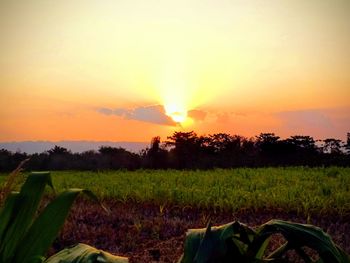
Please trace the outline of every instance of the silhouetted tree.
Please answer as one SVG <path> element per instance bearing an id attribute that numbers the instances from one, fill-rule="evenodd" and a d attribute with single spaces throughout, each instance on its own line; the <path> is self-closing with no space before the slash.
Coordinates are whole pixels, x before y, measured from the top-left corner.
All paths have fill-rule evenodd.
<path id="1" fill-rule="evenodd" d="M 311 136 L 307 136 L 297 135 L 296 136 L 292 136 L 288 139 L 287 139 L 291 144 L 296 146 L 298 148 L 313 150 L 315 149 L 315 141 Z"/>
<path id="2" fill-rule="evenodd" d="M 49 155 L 58 155 L 71 154 L 71 152 L 66 149 L 66 148 L 55 145 L 54 148 L 51 149 L 47 151 Z"/>
<path id="3" fill-rule="evenodd" d="M 279 144 L 280 140 L 279 142 L 280 137 L 275 135 L 274 133 L 261 133 L 260 135 L 256 136 L 256 146 L 259 152 L 259 161 L 260 165 L 275 165 L 277 160 L 278 155 L 281 154 Z"/>
<path id="4" fill-rule="evenodd" d="M 350 155 L 350 132 L 348 132 L 347 135 L 347 141 L 345 145 L 345 148 L 348 154 Z"/>
<path id="5" fill-rule="evenodd" d="M 176 167 L 181 169 L 186 168 L 193 168 L 196 161 L 198 161 L 198 155 L 200 151 L 200 145 L 197 134 L 193 131 L 189 132 L 176 132 L 171 136 L 167 137 L 168 140 L 165 142 L 165 146 L 170 148 L 170 162 Z"/>
<path id="6" fill-rule="evenodd" d="M 47 151 L 49 157 L 48 158 L 48 162 L 49 162 L 48 166 L 50 169 L 57 170 L 64 170 L 71 169 L 72 167 L 72 153 L 67 149 L 66 148 L 55 145 L 54 148 L 51 149 Z"/>
<path id="7" fill-rule="evenodd" d="M 143 165 L 147 168 L 158 169 L 162 168 L 164 169 L 168 167 L 167 159 L 168 151 L 161 146 L 161 140 L 159 136 L 155 136 L 157 137 L 152 138 L 150 148 L 145 149 L 141 155 L 142 155 L 143 161 Z"/>
<path id="8" fill-rule="evenodd" d="M 209 169 L 217 167 L 225 168 L 242 167 L 303 165 L 314 166 L 331 165 L 350 166 L 350 133 L 347 134 L 347 142 L 343 144 L 340 140 L 332 138 L 323 140 L 323 145 L 317 144 L 312 137 L 298 135 L 283 139 L 273 133 L 262 133 L 254 138 L 248 138 L 238 135 L 232 135 L 225 133 L 221 133 L 199 136 L 193 131 L 189 132 L 174 132 L 163 144 L 159 136 L 152 138 L 150 146 L 138 154 L 130 152 L 123 148 L 118 148 L 107 146 L 101 146 L 98 151 L 88 151 L 81 153 L 73 153 L 65 148 L 56 146 L 44 153 L 28 155 L 20 152 L 13 153 L 5 149 L 0 150 L 0 171 L 11 171 L 23 160 L 30 157 L 30 161 L 26 165 L 29 170 L 64 170 L 68 169 L 83 170 L 90 170 L 127 169 L 131 170 L 141 168 L 164 169 L 168 168 L 185 169 Z"/>
<path id="9" fill-rule="evenodd" d="M 13 153 L 5 149 L 1 149 L 0 152 L 0 171 L 9 171 L 13 170 L 17 167 L 19 163 L 25 159 L 27 159 L 27 155 L 26 153 L 18 152 Z"/>
<path id="10" fill-rule="evenodd" d="M 99 152 L 101 155 L 99 166 L 102 169 L 137 169 L 140 165 L 139 166 L 140 163 L 139 156 L 126 150 L 126 149 L 120 147 L 118 148 L 107 146 L 102 146 L 99 148 Z"/>
<path id="11" fill-rule="evenodd" d="M 342 141 L 338 139 L 330 138 L 326 138 L 328 139 L 323 140 L 324 144 L 323 147 L 323 151 L 324 153 L 335 154 L 340 154 L 342 153 L 341 149 L 342 145 L 341 146 Z"/>

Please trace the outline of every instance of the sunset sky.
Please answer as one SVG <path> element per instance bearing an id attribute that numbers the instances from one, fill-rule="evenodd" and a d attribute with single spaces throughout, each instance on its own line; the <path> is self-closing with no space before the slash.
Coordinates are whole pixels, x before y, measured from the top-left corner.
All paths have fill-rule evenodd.
<path id="1" fill-rule="evenodd" d="M 148 141 L 157 134 L 164 139 L 175 131 L 196 131 L 199 135 L 221 132 L 251 136 L 264 132 L 273 132 L 283 137 L 294 135 L 311 135 L 318 139 L 330 137 L 345 139 L 350 126 L 350 0 L 217 0 L 155 1 L 111 0 L 107 1 L 73 0 L 0 0 L 0 141 L 47 140 Z"/>

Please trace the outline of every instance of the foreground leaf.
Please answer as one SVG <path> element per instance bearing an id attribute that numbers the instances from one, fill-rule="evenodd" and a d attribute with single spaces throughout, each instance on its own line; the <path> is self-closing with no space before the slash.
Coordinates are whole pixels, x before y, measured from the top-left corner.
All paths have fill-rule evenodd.
<path id="1" fill-rule="evenodd" d="M 7 211 L 6 213 L 11 213 L 10 217 L 12 220 L 3 231 L 4 231 L 0 249 L 1 260 L 4 262 L 11 262 L 11 260 L 16 253 L 18 245 L 32 222 L 44 192 L 45 186 L 48 185 L 52 187 L 51 177 L 49 172 L 42 172 L 38 173 L 31 173 L 23 185 L 19 194 L 14 198 L 10 196 L 11 202 L 14 201 L 11 205 L 11 211 Z M 9 206 L 5 205 L 5 209 L 9 209 Z"/>
<path id="2" fill-rule="evenodd" d="M 344 263 L 350 262 L 349 256 L 341 249 L 335 245 L 330 236 L 323 231 L 319 228 L 313 225 L 301 224 L 289 222 L 278 220 L 271 220 L 260 227 L 258 231 L 260 235 L 270 235 L 276 233 L 281 233 L 285 238 L 288 242 L 290 247 L 296 249 L 301 249 L 305 246 L 309 247 L 315 250 L 319 253 L 320 257 L 325 262 Z"/>
<path id="3" fill-rule="evenodd" d="M 59 252 L 48 259 L 43 263 L 127 263 L 128 259 L 124 257 L 116 256 L 98 249 L 92 247 L 85 244 L 79 244 L 71 248 L 67 248 Z"/>
<path id="4" fill-rule="evenodd" d="M 243 240 L 249 242 L 254 237 L 254 232 L 247 226 L 238 222 L 234 222 L 225 225 L 213 227 L 209 226 L 203 229 L 191 229 L 188 231 L 185 243 L 184 254 L 179 262 L 184 263 L 190 263 L 197 262 L 195 263 L 218 262 L 228 262 L 233 258 L 239 262 L 243 260 L 243 256 L 246 251 L 247 245 L 240 241 Z"/>
<path id="5" fill-rule="evenodd" d="M 54 240 L 57 236 L 59 231 L 63 225 L 71 207 L 75 199 L 80 193 L 84 193 L 90 196 L 94 195 L 89 191 L 81 189 L 70 189 L 63 192 L 50 203 L 45 208 L 29 229 L 17 250 L 14 262 L 21 263 L 25 263 L 30 262 L 39 255 L 44 255 L 51 245 Z"/>

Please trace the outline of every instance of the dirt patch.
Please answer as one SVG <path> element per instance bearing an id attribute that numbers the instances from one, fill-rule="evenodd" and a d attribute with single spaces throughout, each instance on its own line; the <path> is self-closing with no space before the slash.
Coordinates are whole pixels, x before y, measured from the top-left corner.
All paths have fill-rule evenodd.
<path id="1" fill-rule="evenodd" d="M 320 227 L 330 235 L 336 243 L 350 253 L 350 214 L 340 216 L 338 213 L 315 214 L 310 217 L 294 212 L 285 212 L 278 209 L 244 210 L 236 212 L 228 211 L 220 211 L 213 209 L 200 209 L 192 207 L 163 206 L 133 202 L 121 202 L 113 200 L 105 200 L 105 204 L 110 210 L 109 214 L 103 211 L 99 205 L 88 200 L 79 199 L 75 204 L 59 237 L 55 242 L 51 252 L 53 252 L 80 242 L 88 244 L 115 254 L 129 257 L 131 262 L 145 263 L 150 262 L 177 262 L 183 251 L 183 244 L 186 231 L 190 228 L 204 228 L 210 218 L 212 224 L 224 224 L 236 220 L 254 227 L 273 219 L 280 219 L 303 223 L 307 222 Z"/>

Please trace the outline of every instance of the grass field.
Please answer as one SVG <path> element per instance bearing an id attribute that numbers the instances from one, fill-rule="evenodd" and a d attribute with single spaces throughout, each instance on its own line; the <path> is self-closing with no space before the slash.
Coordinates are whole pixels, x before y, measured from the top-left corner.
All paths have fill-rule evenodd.
<path id="1" fill-rule="evenodd" d="M 76 187 L 89 189 L 102 198 L 110 198 L 123 201 L 132 200 L 138 202 L 149 202 L 160 205 L 167 205 L 171 204 L 204 208 L 213 208 L 221 210 L 230 210 L 272 208 L 279 208 L 285 211 L 294 211 L 304 213 L 323 213 L 336 212 L 341 214 L 350 212 L 350 168 L 341 168 L 337 167 L 323 168 L 289 167 L 288 168 L 226 169 L 221 169 L 205 171 L 148 170 L 128 171 L 91 172 L 71 171 L 56 171 L 52 172 L 55 188 L 59 191 L 65 188 Z M 2 183 L 5 176 L 1 176 Z"/>

